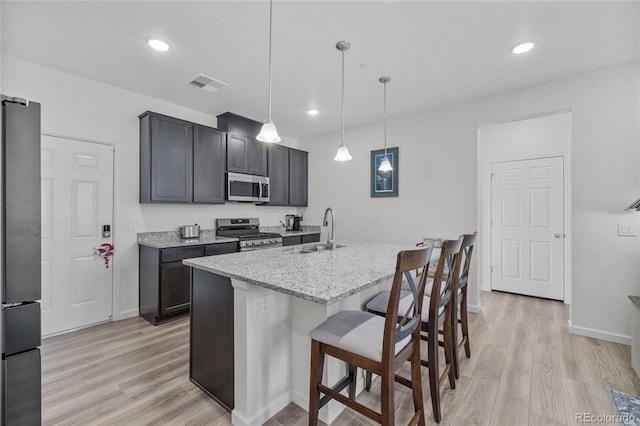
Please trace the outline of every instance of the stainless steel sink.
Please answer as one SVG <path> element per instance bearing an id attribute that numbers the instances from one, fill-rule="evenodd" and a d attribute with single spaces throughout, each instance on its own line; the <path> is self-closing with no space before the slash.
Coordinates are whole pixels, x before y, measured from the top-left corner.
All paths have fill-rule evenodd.
<path id="1" fill-rule="evenodd" d="M 320 253 L 326 251 L 331 251 L 331 244 L 321 243 L 320 244 L 316 244 L 312 246 L 298 249 L 299 248 L 295 248 L 290 252 L 301 254 Z M 344 247 L 344 245 L 336 245 L 336 249 Z"/>

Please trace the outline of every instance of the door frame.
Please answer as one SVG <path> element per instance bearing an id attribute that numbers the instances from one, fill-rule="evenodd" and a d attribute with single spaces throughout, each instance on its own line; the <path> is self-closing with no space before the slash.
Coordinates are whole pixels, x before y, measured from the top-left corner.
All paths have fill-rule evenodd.
<path id="1" fill-rule="evenodd" d="M 482 250 L 486 255 L 482 256 L 481 267 L 482 272 L 480 277 L 482 290 L 491 291 L 492 287 L 490 268 L 492 261 L 492 249 L 491 210 L 492 202 L 491 175 L 493 165 L 499 163 L 550 158 L 561 158 L 563 162 L 563 186 L 564 192 L 563 196 L 564 218 L 564 248 L 563 252 L 564 270 L 564 304 L 571 304 L 572 284 L 572 267 L 571 263 L 572 241 L 571 186 L 571 159 L 569 153 L 552 153 L 539 155 L 519 156 L 501 159 L 495 159 L 487 162 L 485 169 L 481 174 L 481 198 L 483 206 L 479 220 L 482 233 L 487 236 L 482 244 Z"/>
<path id="2" fill-rule="evenodd" d="M 74 140 L 82 142 L 109 146 L 113 154 L 113 184 L 112 215 L 113 221 L 111 229 L 113 243 L 116 248 L 113 255 L 112 269 L 113 273 L 112 282 L 112 294 L 111 321 L 127 318 L 120 313 L 120 304 L 121 282 L 120 277 L 121 273 L 120 259 L 121 259 L 119 247 L 121 247 L 120 230 L 120 220 L 119 213 L 121 210 L 120 206 L 121 192 L 121 180 L 120 176 L 121 162 L 120 152 L 117 148 L 116 143 L 99 139 L 43 129 L 41 135 Z"/>

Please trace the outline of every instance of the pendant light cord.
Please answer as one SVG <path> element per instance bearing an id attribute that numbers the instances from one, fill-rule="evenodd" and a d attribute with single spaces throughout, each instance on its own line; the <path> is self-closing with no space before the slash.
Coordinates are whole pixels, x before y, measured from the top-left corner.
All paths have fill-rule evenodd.
<path id="1" fill-rule="evenodd" d="M 269 93 L 268 116 L 268 121 L 270 122 L 272 121 L 271 116 L 271 110 L 272 100 L 271 102 L 272 94 L 272 80 L 271 76 L 272 70 L 272 6 L 273 0 L 270 0 L 270 8 L 269 31 L 269 69 L 268 73 L 269 83 Z"/>
<path id="2" fill-rule="evenodd" d="M 342 141 L 341 146 L 344 146 L 344 136 L 345 130 L 344 119 L 345 121 L 344 114 L 344 63 L 344 48 L 342 51 Z"/>
<path id="3" fill-rule="evenodd" d="M 385 160 L 387 157 L 387 121 L 386 106 L 387 102 L 386 97 L 386 85 L 387 83 L 385 81 L 384 86 L 384 109 L 383 107 L 384 115 L 384 134 L 385 154 Z"/>

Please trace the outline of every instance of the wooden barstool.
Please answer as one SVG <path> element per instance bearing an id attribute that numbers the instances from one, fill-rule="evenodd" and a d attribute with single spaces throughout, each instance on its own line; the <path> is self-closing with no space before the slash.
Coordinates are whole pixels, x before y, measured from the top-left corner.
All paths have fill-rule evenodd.
<path id="1" fill-rule="evenodd" d="M 430 392 L 431 396 L 434 418 L 437 423 L 441 422 L 440 385 L 448 376 L 451 389 L 455 389 L 454 355 L 453 350 L 455 344 L 453 338 L 453 316 L 455 312 L 457 289 L 461 259 L 460 255 L 463 238 L 456 240 L 448 240 L 443 242 L 439 259 L 433 280 L 427 284 L 427 291 L 430 284 L 431 289 L 428 296 L 424 296 L 424 303 L 429 308 L 424 310 L 421 319 L 421 339 L 427 342 L 427 358 L 421 360 L 421 364 L 429 369 Z M 368 312 L 380 315 L 389 315 L 380 307 L 385 305 L 390 296 L 389 292 L 380 292 L 365 305 Z M 438 346 L 443 346 L 445 355 L 445 366 L 441 374 L 439 373 Z M 376 371 L 367 370 L 366 381 L 366 388 L 370 389 L 371 375 Z M 401 291 L 400 298 L 401 311 L 406 299 L 409 295 Z M 422 281 L 427 279 L 428 267 L 422 269 L 420 276 Z M 439 334 L 443 335 L 443 341 L 439 342 Z"/>
<path id="2" fill-rule="evenodd" d="M 471 358 L 468 325 L 467 293 L 469 272 L 473 250 L 477 236 L 477 231 L 472 234 L 464 234 L 461 248 L 462 262 L 461 273 L 458 281 L 457 290 L 457 297 L 456 312 L 452 317 L 454 321 L 453 326 L 453 341 L 458 343 L 454 347 L 454 368 L 456 380 L 460 378 L 459 357 L 459 347 L 464 345 L 466 357 Z M 458 342 L 457 333 L 457 325 L 461 325 L 461 338 Z"/>
<path id="3" fill-rule="evenodd" d="M 309 415 L 309 425 L 317 425 L 319 409 L 332 398 L 383 425 L 393 425 L 395 421 L 394 381 L 412 389 L 415 413 L 409 424 L 426 425 L 422 396 L 420 346 L 420 323 L 426 276 L 415 283 L 410 271 L 428 266 L 432 248 L 398 252 L 395 274 L 386 309 L 386 318 L 368 312 L 358 311 L 343 311 L 332 316 L 311 331 L 311 357 Z M 381 401 L 381 413 L 377 412 L 355 401 L 355 385 L 357 366 L 382 376 Z M 331 388 L 323 385 L 322 380 L 325 354 L 337 358 L 347 363 L 349 367 L 348 375 Z M 411 360 L 411 381 L 395 373 L 407 360 Z M 404 297 L 403 310 L 399 306 L 403 276 L 407 281 L 411 290 Z M 339 392 L 349 386 L 349 398 Z"/>

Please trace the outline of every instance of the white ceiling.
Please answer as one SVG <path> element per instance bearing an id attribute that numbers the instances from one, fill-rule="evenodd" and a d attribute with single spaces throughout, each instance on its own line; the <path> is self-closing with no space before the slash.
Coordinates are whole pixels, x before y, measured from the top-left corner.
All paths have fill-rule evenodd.
<path id="1" fill-rule="evenodd" d="M 382 118 L 382 86 L 377 80 L 382 74 L 393 77 L 388 86 L 388 114 L 392 116 L 527 86 L 639 58 L 639 1 L 496 1 L 277 1 L 273 5 L 273 118 L 281 134 L 297 138 L 329 132 L 340 128 L 340 52 L 335 49 L 336 41 L 349 40 L 353 46 L 346 54 L 346 127 Z M 267 116 L 268 1 L 6 1 L 2 5 L 2 49 L 3 53 L 216 115 L 228 110 L 263 122 Z M 231 84 L 212 94 L 185 84 L 199 72 Z M 163 54 L 148 49 L 144 37 L 159 34 L 171 42 L 173 49 Z M 527 55 L 515 56 L 509 52 L 513 44 L 524 39 L 534 39 L 538 46 Z M 320 115 L 308 118 L 305 111 L 310 107 L 318 107 Z"/>

